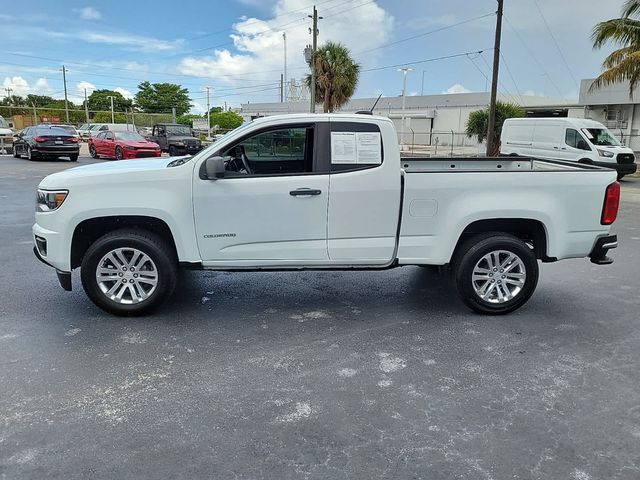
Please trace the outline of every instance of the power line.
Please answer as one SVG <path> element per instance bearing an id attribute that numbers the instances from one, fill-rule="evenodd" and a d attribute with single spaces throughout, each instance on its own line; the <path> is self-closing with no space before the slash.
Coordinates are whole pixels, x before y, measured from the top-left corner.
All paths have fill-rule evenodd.
<path id="1" fill-rule="evenodd" d="M 534 0 L 534 4 L 536 7 L 555 46 L 568 72 L 577 88 L 579 89 L 579 84 L 574 75 L 556 39 L 537 1 L 538 0 Z"/>
<path id="2" fill-rule="evenodd" d="M 365 69 L 362 69 L 360 73 L 365 72 L 377 71 L 391 68 L 395 68 L 410 65 L 414 65 L 424 63 L 428 63 L 441 60 L 456 58 L 465 56 L 471 54 L 481 54 L 482 50 L 478 51 L 475 51 L 449 55 L 420 60 L 400 63 L 391 65 L 384 66 Z"/>
<path id="3" fill-rule="evenodd" d="M 507 17 L 503 15 L 504 19 L 525 49 L 527 52 L 536 63 L 539 69 L 548 79 L 561 97 L 563 95 L 557 84 L 553 80 L 546 70 L 544 65 L 542 63 L 533 52 L 516 29 L 511 23 Z"/>
<path id="4" fill-rule="evenodd" d="M 429 35 L 453 28 L 462 25 L 478 20 L 491 16 L 495 16 L 495 12 L 491 12 L 486 14 L 475 17 L 453 24 L 441 27 L 433 30 L 408 37 L 392 42 L 373 48 L 356 52 L 356 54 L 366 53 L 391 46 L 411 40 Z"/>
<path id="5" fill-rule="evenodd" d="M 514 78 L 503 54 L 500 51 L 500 56 L 509 76 L 511 80 L 512 81 L 519 98 L 522 105 L 524 105 L 524 101 L 517 83 Z"/>
<path id="6" fill-rule="evenodd" d="M 518 101 L 506 88 L 502 81 L 498 80 L 498 82 L 501 88 L 504 95 L 509 97 L 509 101 L 513 103 L 518 103 Z M 492 71 L 491 67 L 487 61 L 482 54 L 484 52 L 479 52 L 480 57 L 487 67 L 489 71 Z"/>

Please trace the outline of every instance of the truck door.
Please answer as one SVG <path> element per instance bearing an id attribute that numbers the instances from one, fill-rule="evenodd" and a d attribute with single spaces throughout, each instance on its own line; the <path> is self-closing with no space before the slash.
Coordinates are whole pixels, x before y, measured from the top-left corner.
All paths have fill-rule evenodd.
<path id="1" fill-rule="evenodd" d="M 331 263 L 364 264 L 384 264 L 393 260 L 400 210 L 401 188 L 401 173 L 398 147 L 394 130 L 391 125 L 381 124 L 385 132 L 383 136 L 378 123 L 331 121 L 331 139 L 330 188 L 328 218 L 328 252 Z M 384 145 L 383 137 L 389 142 L 393 141 L 393 145 Z"/>
<path id="2" fill-rule="evenodd" d="M 196 231 L 200 253 L 204 266 L 256 266 L 310 264 L 326 264 L 328 260 L 326 237 L 328 198 L 329 194 L 328 155 L 322 153 L 326 147 L 318 142 L 321 129 L 328 137 L 328 121 L 314 123 L 289 123 L 255 130 L 212 155 L 223 156 L 226 161 L 225 177 L 217 180 L 204 180 L 196 171 L 193 188 Z"/>

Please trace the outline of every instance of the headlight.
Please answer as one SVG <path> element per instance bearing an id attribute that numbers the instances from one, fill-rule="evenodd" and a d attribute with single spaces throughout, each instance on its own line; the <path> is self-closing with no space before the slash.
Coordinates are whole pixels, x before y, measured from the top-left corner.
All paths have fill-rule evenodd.
<path id="1" fill-rule="evenodd" d="M 68 194 L 67 190 L 48 191 L 39 189 L 37 192 L 37 211 L 43 212 L 47 212 L 55 210 L 60 207 L 65 200 Z"/>
<path id="2" fill-rule="evenodd" d="M 124 145 L 123 148 L 127 150 L 135 150 L 136 147 L 129 145 Z"/>
<path id="3" fill-rule="evenodd" d="M 608 158 L 612 158 L 615 156 L 614 152 L 609 151 L 607 150 L 597 149 L 598 152 L 600 156 L 606 157 Z"/>

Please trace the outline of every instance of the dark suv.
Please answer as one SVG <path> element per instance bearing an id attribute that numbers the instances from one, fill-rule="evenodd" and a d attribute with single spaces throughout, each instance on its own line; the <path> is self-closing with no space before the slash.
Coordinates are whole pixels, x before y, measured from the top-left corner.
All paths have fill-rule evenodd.
<path id="1" fill-rule="evenodd" d="M 152 135 L 147 139 L 158 144 L 163 152 L 168 152 L 171 156 L 175 156 L 189 154 L 194 154 L 198 152 L 202 149 L 202 145 L 201 141 L 193 136 L 192 131 L 188 126 L 177 124 L 157 124 L 153 126 Z"/>

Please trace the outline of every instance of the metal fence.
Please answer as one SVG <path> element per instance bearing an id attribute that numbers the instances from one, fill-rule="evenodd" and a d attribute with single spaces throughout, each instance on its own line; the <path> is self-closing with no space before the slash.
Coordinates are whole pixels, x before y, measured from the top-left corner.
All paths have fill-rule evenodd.
<path id="1" fill-rule="evenodd" d="M 465 132 L 443 131 L 419 132 L 410 129 L 398 132 L 398 141 L 404 151 L 410 154 L 425 156 L 438 156 L 442 157 L 465 156 L 484 156 L 486 152 L 486 144 L 478 143 L 477 136 L 469 137 Z"/>

